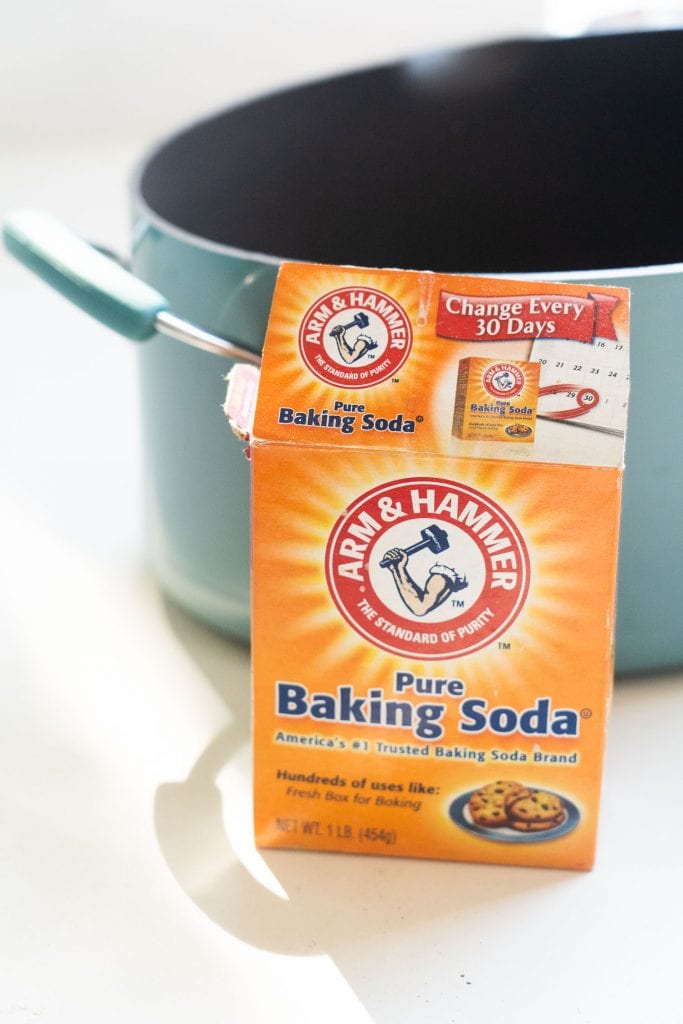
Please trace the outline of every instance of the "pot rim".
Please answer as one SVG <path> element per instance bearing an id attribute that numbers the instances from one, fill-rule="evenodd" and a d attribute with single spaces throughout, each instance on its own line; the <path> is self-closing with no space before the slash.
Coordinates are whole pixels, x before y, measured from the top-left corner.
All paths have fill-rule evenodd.
<path id="1" fill-rule="evenodd" d="M 394 59 L 343 72 L 282 86 L 216 109 L 181 126 L 152 143 L 139 157 L 130 175 L 128 188 L 134 212 L 141 215 L 158 230 L 180 242 L 198 249 L 243 260 L 277 267 L 286 262 L 309 262 L 301 257 L 275 255 L 215 241 L 180 227 L 161 215 L 148 203 L 143 194 L 142 183 L 147 167 L 171 143 L 203 125 L 256 103 L 282 94 L 303 91 L 309 87 L 387 68 L 405 65 L 422 58 L 425 54 L 416 53 L 398 60 Z M 664 276 L 683 273 L 683 261 L 672 263 L 552 271 L 494 272 L 477 269 L 437 269 L 434 273 L 458 273 L 492 277 L 507 277 L 521 279 L 539 278 L 562 281 L 580 280 L 589 283 L 592 274 L 604 280 L 632 277 Z M 558 42 L 556 37 L 517 37 L 459 48 L 470 51 L 531 42 L 540 44 Z M 646 35 L 671 34 L 672 30 L 627 33 L 631 35 Z M 401 268 L 423 272 L 432 272 L 431 268 Z M 604 36 L 574 37 L 576 42 Z"/>

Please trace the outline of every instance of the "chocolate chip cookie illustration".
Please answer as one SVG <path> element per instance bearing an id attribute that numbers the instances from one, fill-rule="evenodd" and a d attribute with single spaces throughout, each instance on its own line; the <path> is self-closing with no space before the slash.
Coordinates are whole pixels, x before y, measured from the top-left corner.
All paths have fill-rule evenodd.
<path id="1" fill-rule="evenodd" d="M 520 795 L 522 791 L 526 792 L 525 786 L 515 781 L 509 780 L 498 780 L 484 786 L 476 792 L 483 794 L 500 795 L 505 799 L 515 795 Z"/>
<path id="2" fill-rule="evenodd" d="M 580 819 L 578 808 L 568 799 L 548 790 L 534 788 L 516 780 L 500 779 L 486 784 L 455 799 L 450 807 L 450 817 L 460 826 L 481 836 L 508 842 L 523 842 L 547 839 L 562 835 L 576 827 Z"/>
<path id="3" fill-rule="evenodd" d="M 470 815 L 475 823 L 484 827 L 494 828 L 503 826 L 508 824 L 508 816 L 505 804 L 506 799 L 517 797 L 527 792 L 519 783 L 509 780 L 498 780 L 483 787 L 472 795 L 468 804 Z"/>
<path id="4" fill-rule="evenodd" d="M 555 794 L 540 790 L 530 790 L 527 794 L 521 795 L 507 803 L 506 809 L 508 816 L 512 822 L 516 821 L 524 823 L 557 823 L 563 812 L 562 800 Z"/>
<path id="5" fill-rule="evenodd" d="M 560 814 L 556 819 L 552 819 L 548 821 L 531 821 L 509 820 L 509 826 L 518 831 L 526 833 L 541 832 L 547 831 L 555 828 L 564 821 L 564 815 Z"/>
<path id="6" fill-rule="evenodd" d="M 489 795 L 476 794 L 471 798 L 468 806 L 472 819 L 475 823 L 484 827 L 494 828 L 508 824 L 508 818 L 502 798 Z"/>

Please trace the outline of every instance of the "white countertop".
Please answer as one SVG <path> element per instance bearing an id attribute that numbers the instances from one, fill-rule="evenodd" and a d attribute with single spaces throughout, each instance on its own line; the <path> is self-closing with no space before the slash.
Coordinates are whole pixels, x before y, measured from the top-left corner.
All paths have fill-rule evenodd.
<path id="1" fill-rule="evenodd" d="M 0 1016 L 1 1022 L 183 1022 L 326 1021 L 433 1024 L 488 1022 L 578 1024 L 680 1022 L 680 917 L 682 909 L 683 675 L 623 681 L 617 685 L 611 721 L 597 867 L 586 873 L 277 851 L 255 852 L 250 829 L 249 663 L 247 651 L 212 633 L 165 601 L 146 572 L 141 537 L 137 400 L 133 348 L 83 317 L 1 256 L 3 322 L 0 388 Z M 121 245 L 124 200 L 121 171 L 138 151 L 99 143 L 97 151 L 53 156 L 48 176 L 36 160 L 5 167 L 14 200 L 49 206 L 84 230 Z"/>

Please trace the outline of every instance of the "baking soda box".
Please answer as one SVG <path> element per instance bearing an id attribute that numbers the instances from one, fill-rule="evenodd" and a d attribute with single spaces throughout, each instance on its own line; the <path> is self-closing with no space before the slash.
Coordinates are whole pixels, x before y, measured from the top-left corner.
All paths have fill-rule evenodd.
<path id="1" fill-rule="evenodd" d="M 628 385 L 628 291 L 616 288 L 295 264 L 280 269 L 260 372 L 241 366 L 232 371 L 227 411 L 248 443 L 253 473 L 253 704 L 255 831 L 258 845 L 583 869 L 593 864 L 607 711 L 611 684 L 617 545 Z"/>

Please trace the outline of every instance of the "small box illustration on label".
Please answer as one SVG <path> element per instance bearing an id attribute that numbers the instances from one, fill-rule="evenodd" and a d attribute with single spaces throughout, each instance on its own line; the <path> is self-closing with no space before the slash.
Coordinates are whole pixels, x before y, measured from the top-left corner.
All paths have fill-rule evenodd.
<path id="1" fill-rule="evenodd" d="M 473 357 L 466 357 L 459 362 L 454 415 L 454 435 L 464 440 L 534 441 L 540 370 L 540 363 Z"/>
<path id="2" fill-rule="evenodd" d="M 238 366 L 231 371 L 227 411 L 252 460 L 252 636 L 255 835 L 258 845 L 582 869 L 592 866 L 596 840 L 606 719 L 611 685 L 615 582 L 628 377 L 628 293 L 626 289 L 287 263 L 280 268 L 260 371 Z"/>

